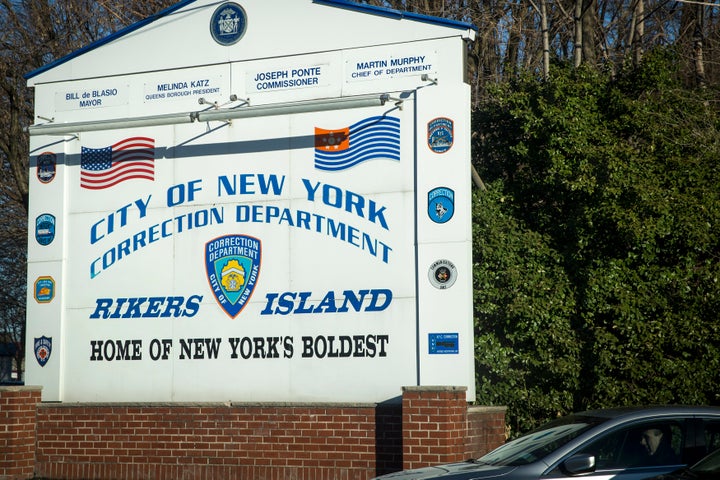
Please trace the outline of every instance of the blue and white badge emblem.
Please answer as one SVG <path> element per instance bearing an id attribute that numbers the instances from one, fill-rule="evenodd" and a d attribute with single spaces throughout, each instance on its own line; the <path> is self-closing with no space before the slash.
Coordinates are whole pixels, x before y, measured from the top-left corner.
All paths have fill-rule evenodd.
<path id="1" fill-rule="evenodd" d="M 218 303 L 229 316 L 234 319 L 241 311 L 250 298 L 252 294 L 259 276 L 261 261 L 261 243 L 259 239 L 244 235 L 226 235 L 212 240 L 206 243 L 205 252 L 205 261 L 208 280 L 212 291 Z"/>
<path id="2" fill-rule="evenodd" d="M 54 215 L 49 214 L 41 214 L 36 218 L 35 235 L 36 240 L 40 245 L 47 246 L 55 239 L 55 227 L 56 223 Z"/>
<path id="3" fill-rule="evenodd" d="M 428 123 L 428 145 L 431 150 L 436 153 L 445 153 L 453 146 L 454 138 L 454 123 L 451 119 L 443 117 L 439 117 L 432 120 Z"/>
<path id="4" fill-rule="evenodd" d="M 47 363 L 50 357 L 52 350 L 52 337 L 42 336 L 34 339 L 34 349 L 35 357 L 38 363 L 43 368 Z"/>
<path id="5" fill-rule="evenodd" d="M 211 35 L 216 42 L 221 45 L 228 46 L 237 43 L 244 34 L 247 24 L 247 18 L 244 10 L 237 4 L 233 2 L 226 2 L 219 6 L 215 11 L 211 19 L 210 26 Z"/>
<path id="6" fill-rule="evenodd" d="M 444 187 L 439 187 L 432 190 L 428 193 L 428 214 L 431 220 L 436 223 L 445 223 L 453 217 L 454 213 L 454 190 Z"/>

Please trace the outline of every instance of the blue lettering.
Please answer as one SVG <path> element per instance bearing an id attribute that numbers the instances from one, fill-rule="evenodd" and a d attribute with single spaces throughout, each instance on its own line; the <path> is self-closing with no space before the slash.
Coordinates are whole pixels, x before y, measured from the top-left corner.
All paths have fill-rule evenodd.
<path id="1" fill-rule="evenodd" d="M 392 302 L 393 294 L 390 289 L 365 289 L 357 291 L 345 290 L 339 295 L 332 291 L 327 292 L 320 301 L 312 301 L 313 292 L 296 292 L 270 293 L 266 294 L 266 303 L 260 315 L 310 314 L 357 312 L 378 312 L 387 309 Z"/>
<path id="2" fill-rule="evenodd" d="M 218 196 L 229 195 L 251 195 L 259 193 L 265 195 L 272 194 L 277 196 L 281 195 L 284 187 L 285 176 L 270 175 L 240 174 L 229 177 L 224 175 L 218 177 Z"/>
<path id="3" fill-rule="evenodd" d="M 81 107 L 94 107 L 101 106 L 102 104 L 102 99 L 98 98 L 99 99 L 87 100 L 80 100 L 79 105 Z"/>
<path id="4" fill-rule="evenodd" d="M 187 317 L 192 317 L 196 315 L 199 310 L 200 306 L 200 302 L 202 301 L 203 295 L 191 295 L 185 304 L 185 308 L 183 312 L 182 311 L 182 316 Z"/>
<path id="5" fill-rule="evenodd" d="M 296 294 L 292 292 L 286 292 L 281 295 L 278 301 L 278 306 L 274 313 L 284 315 L 291 313 L 293 307 Z M 268 305 L 264 311 L 270 306 Z"/>
<path id="6" fill-rule="evenodd" d="M 96 307 L 95 311 L 91 314 L 89 318 L 108 318 L 109 314 L 109 308 L 113 303 L 113 299 L 107 298 L 101 298 L 96 300 Z"/>
<path id="7" fill-rule="evenodd" d="M 425 56 L 413 56 L 409 57 L 396 58 L 390 60 L 390 66 L 400 66 L 407 65 L 420 64 L 424 63 Z"/>
<path id="8" fill-rule="evenodd" d="M 254 81 L 272 80 L 277 79 L 284 78 L 288 78 L 289 75 L 287 70 L 282 71 L 262 72 L 256 74 Z"/>
<path id="9" fill-rule="evenodd" d="M 92 97 L 94 98 L 106 96 L 116 96 L 118 92 L 117 89 L 105 89 L 100 91 L 96 90 L 92 90 Z"/>
<path id="10" fill-rule="evenodd" d="M 176 82 L 174 83 L 170 83 L 158 84 L 157 87 L 157 91 L 167 91 L 183 89 L 187 89 L 189 87 L 188 86 L 187 82 Z"/>
<path id="11" fill-rule="evenodd" d="M 102 239 L 107 235 L 112 234 L 116 229 L 116 219 L 117 221 L 117 228 L 125 227 L 128 223 L 129 211 L 134 205 L 137 209 L 138 218 L 141 219 L 146 216 L 149 203 L 152 195 L 148 195 L 147 197 L 136 200 L 132 203 L 124 205 L 106 217 L 100 220 L 91 226 L 90 235 L 90 243 L 93 244 Z"/>
<path id="12" fill-rule="evenodd" d="M 387 60 L 376 60 L 378 61 L 360 62 L 356 64 L 356 69 L 361 70 L 374 69 L 386 67 L 388 65 Z"/>
<path id="13" fill-rule="evenodd" d="M 385 229 L 390 230 L 385 215 L 386 206 L 378 206 L 374 200 L 368 200 L 362 195 L 327 184 L 323 184 L 321 191 L 321 202 L 328 206 L 343 210 L 349 213 L 353 213 L 359 217 L 381 226 Z M 320 182 L 316 182 L 313 186 L 308 179 L 302 179 L 302 182 L 306 189 L 307 197 L 308 201 L 315 201 L 320 188 Z"/>
<path id="14" fill-rule="evenodd" d="M 193 317 L 198 313 L 203 295 L 192 295 L 186 299 L 184 296 L 157 297 L 105 298 L 97 298 L 94 312 L 88 317 L 92 319 L 124 318 L 168 318 Z"/>

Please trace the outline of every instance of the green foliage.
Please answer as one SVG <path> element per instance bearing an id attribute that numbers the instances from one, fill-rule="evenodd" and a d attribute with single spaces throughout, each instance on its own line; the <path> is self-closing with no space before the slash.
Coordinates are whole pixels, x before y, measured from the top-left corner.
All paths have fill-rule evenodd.
<path id="1" fill-rule="evenodd" d="M 676 57 L 671 49 L 650 53 L 638 69 L 622 73 L 616 78 L 592 70 L 558 67 L 547 82 L 525 77 L 497 89 L 475 114 L 475 166 L 490 188 L 475 198 L 475 312 L 477 333 L 478 400 L 482 403 L 507 404 L 512 427 L 523 430 L 557 414 L 588 408 L 635 404 L 677 403 L 720 404 L 720 321 L 717 317 L 720 305 L 720 117 L 717 92 L 685 89 L 676 79 Z"/>
<path id="2" fill-rule="evenodd" d="M 567 277 L 562 267 L 562 258 L 549 245 L 550 239 L 521 225 L 508 209 L 511 199 L 505 198 L 499 188 L 502 182 L 495 182 L 487 192 L 477 193 L 474 199 L 474 220 L 475 258 L 474 267 L 476 319 L 476 355 L 478 396 L 484 404 L 503 404 L 508 406 L 510 423 L 514 431 L 523 431 L 535 425 L 529 419 L 553 416 L 572 408 L 572 392 L 578 388 L 579 372 L 576 367 L 579 361 L 578 339 L 570 320 L 574 311 L 572 291 Z"/>

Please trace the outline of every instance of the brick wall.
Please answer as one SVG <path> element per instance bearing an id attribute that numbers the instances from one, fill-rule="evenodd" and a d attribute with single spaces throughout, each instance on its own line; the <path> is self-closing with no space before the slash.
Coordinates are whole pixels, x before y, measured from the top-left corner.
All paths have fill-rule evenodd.
<path id="1" fill-rule="evenodd" d="M 467 388 L 447 386 L 424 387 L 407 387 L 403 388 L 402 427 L 403 449 L 402 469 L 411 469 L 437 464 L 457 462 L 479 457 L 505 442 L 505 407 L 468 407 L 465 400 Z"/>
<path id="2" fill-rule="evenodd" d="M 447 463 L 464 460 L 466 424 L 467 420 L 466 388 L 454 387 L 404 387 L 403 392 L 403 405 L 402 409 L 403 427 L 403 469 L 411 469 L 429 465 Z"/>
<path id="3" fill-rule="evenodd" d="M 10 463 L 0 464 L 0 480 L 38 477 L 50 479 L 163 479 L 344 480 L 363 480 L 404 468 L 465 459 L 468 451 L 483 449 L 483 440 L 489 449 L 504 441 L 504 424 L 494 446 L 490 426 L 483 432 L 483 416 L 495 422 L 505 411 L 477 412 L 468 409 L 463 389 L 451 387 L 411 387 L 403 391 L 403 403 L 335 405 L 308 404 L 85 404 L 39 403 L 39 388 L 33 397 L 20 402 L 27 404 L 22 414 L 11 414 L 12 420 L 0 416 L 0 432 L 14 423 L 25 425 L 25 419 L 37 426 L 24 434 L 26 448 L 17 451 Z"/>
<path id="4" fill-rule="evenodd" d="M 506 411 L 506 407 L 471 406 L 468 410 L 468 423 L 466 435 L 466 446 L 465 459 L 478 458 L 492 450 L 505 442 L 507 433 L 505 417 Z"/>
<path id="5" fill-rule="evenodd" d="M 376 421 L 375 405 L 351 406 L 195 405 L 108 406 L 100 405 L 65 406 L 49 404 L 38 408 L 38 449 L 36 475 L 51 478 L 132 478 L 237 479 L 333 478 L 340 471 L 347 480 L 369 478 L 375 474 L 376 442 L 374 434 Z"/>
<path id="6" fill-rule="evenodd" d="M 32 477 L 35 465 L 36 406 L 41 402 L 41 389 L 37 387 L 0 387 L 0 479 L 5 480 L 25 479 Z"/>

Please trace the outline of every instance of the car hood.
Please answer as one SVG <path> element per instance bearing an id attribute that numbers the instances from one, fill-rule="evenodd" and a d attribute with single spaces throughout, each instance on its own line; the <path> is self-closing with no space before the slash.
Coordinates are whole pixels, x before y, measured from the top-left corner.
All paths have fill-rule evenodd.
<path id="1" fill-rule="evenodd" d="M 402 471 L 382 476 L 375 480 L 413 480 L 429 479 L 455 480 L 486 479 L 502 477 L 517 469 L 517 467 L 499 466 L 488 465 L 471 461 L 459 463 L 455 463 Z"/>

